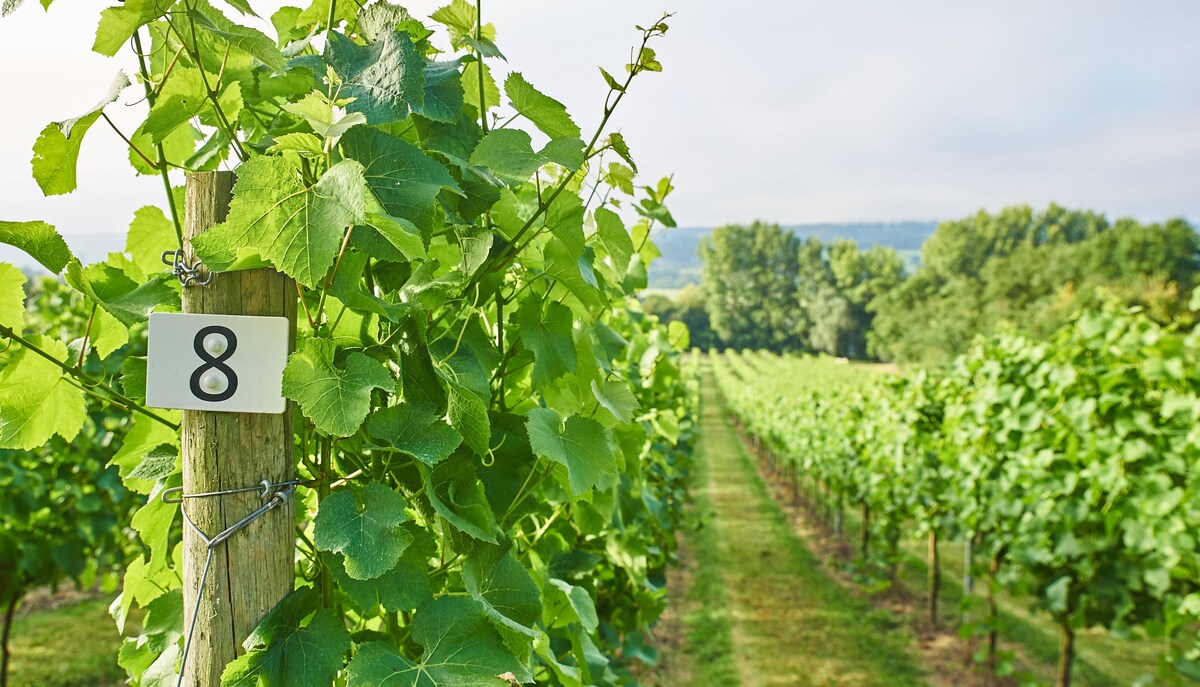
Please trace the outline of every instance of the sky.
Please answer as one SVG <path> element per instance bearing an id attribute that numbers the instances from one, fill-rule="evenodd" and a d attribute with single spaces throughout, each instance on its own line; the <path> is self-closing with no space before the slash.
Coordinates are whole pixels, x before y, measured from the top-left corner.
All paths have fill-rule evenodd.
<path id="1" fill-rule="evenodd" d="M 627 139 L 647 184 L 671 174 L 678 189 L 667 204 L 682 227 L 766 220 L 783 223 L 942 220 L 1016 204 L 1058 204 L 1153 221 L 1178 216 L 1200 221 L 1200 40 L 1200 4 L 1190 0 L 1013 0 L 969 3 L 958 0 L 717 1 L 713 0 L 483 0 L 484 19 L 495 24 L 508 64 L 493 66 L 499 72 L 518 69 L 539 89 L 565 103 L 586 132 L 598 124 L 606 89 L 596 66 L 619 73 L 638 37 L 634 24 L 649 24 L 663 11 L 674 11 L 668 35 L 654 44 L 665 71 L 637 79 L 612 123 Z M 123 143 L 100 121 L 84 141 L 76 193 L 44 199 L 30 175 L 31 146 L 45 124 L 83 113 L 104 94 L 118 69 L 132 66 L 131 53 L 110 59 L 89 52 L 103 0 L 60 0 L 46 12 L 31 0 L 0 22 L 0 81 L 5 99 L 0 118 L 0 220 L 49 220 L 67 237 L 124 231 L 138 206 L 162 202 L 158 178 L 135 178 Z M 135 86 L 107 111 L 129 133 L 145 111 Z M 441 3 L 407 3 L 415 15 L 426 16 Z M 282 1 L 254 2 L 266 17 Z"/>

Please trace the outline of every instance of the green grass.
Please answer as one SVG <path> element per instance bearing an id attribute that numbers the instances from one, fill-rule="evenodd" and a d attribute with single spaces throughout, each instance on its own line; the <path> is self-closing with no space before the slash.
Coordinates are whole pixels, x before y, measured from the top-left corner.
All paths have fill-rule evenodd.
<path id="1" fill-rule="evenodd" d="M 919 668 L 909 651 L 913 636 L 890 615 L 858 599 L 823 573 L 819 562 L 796 535 L 782 510 L 771 496 L 731 425 L 727 421 L 710 371 L 705 374 L 702 410 L 703 449 L 696 458 L 705 474 L 705 490 L 697 495 L 707 503 L 705 526 L 714 530 L 717 552 L 699 563 L 724 580 L 736 661 L 741 685 L 839 685 L 904 687 L 923 684 Z M 735 684 L 732 679 L 697 684 Z"/>
<path id="2" fill-rule="evenodd" d="M 737 665 L 733 653 L 731 621 L 729 610 L 729 600 L 722 573 L 718 536 L 712 522 L 713 507 L 710 495 L 710 472 L 707 454 L 707 433 L 703 431 L 695 450 L 695 469 L 692 476 L 691 491 L 693 498 L 689 539 L 695 561 L 695 571 L 686 594 L 688 612 L 682 616 L 685 638 L 684 650 L 691 684 L 697 687 L 737 685 Z"/>
<path id="3" fill-rule="evenodd" d="M 107 609 L 111 599 L 99 598 L 86 600 L 52 609 L 38 610 L 16 619 L 10 641 L 12 653 L 10 672 L 11 687 L 110 687 L 123 684 L 124 672 L 117 664 L 116 659 L 121 640 Z"/>

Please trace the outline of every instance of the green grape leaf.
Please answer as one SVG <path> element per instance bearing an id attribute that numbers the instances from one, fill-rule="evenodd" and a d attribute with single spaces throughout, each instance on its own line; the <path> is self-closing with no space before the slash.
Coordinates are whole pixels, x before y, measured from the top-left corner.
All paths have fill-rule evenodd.
<path id="1" fill-rule="evenodd" d="M 358 26 L 360 34 L 369 41 L 375 41 L 380 37 L 397 29 L 400 24 L 414 20 L 407 9 L 381 0 L 365 6 L 358 13 Z"/>
<path id="2" fill-rule="evenodd" d="M 76 169 L 82 140 L 87 131 L 99 117 L 99 113 L 93 113 L 73 122 L 73 126 L 68 133 L 64 133 L 61 123 L 50 123 L 43 129 L 34 145 L 32 163 L 33 177 L 46 197 L 73 192 L 77 187 Z"/>
<path id="3" fill-rule="evenodd" d="M 42 221 L 13 222 L 9 221 L 0 221 L 0 242 L 13 246 L 27 253 L 52 273 L 59 274 L 74 257 L 66 243 L 53 226 Z"/>
<path id="4" fill-rule="evenodd" d="M 545 266 L 545 273 L 572 294 L 587 309 L 598 306 L 602 300 L 598 287 L 598 282 L 592 266 L 590 249 L 579 253 L 573 252 L 559 237 L 554 237 L 546 245 L 544 250 Z"/>
<path id="5" fill-rule="evenodd" d="M 426 496 L 436 512 L 455 528 L 479 540 L 494 543 L 499 530 L 495 516 L 486 498 L 485 492 L 476 475 L 472 461 L 460 455 L 443 461 L 431 468 L 421 463 L 417 464 L 423 479 Z"/>
<path id="6" fill-rule="evenodd" d="M 484 137 L 472 153 L 470 159 L 471 165 L 485 168 L 498 178 L 516 184 L 526 182 L 548 159 L 533 151 L 531 138 L 528 133 L 517 129 L 498 129 L 490 132 Z"/>
<path id="7" fill-rule="evenodd" d="M 140 402 L 145 400 L 147 361 L 145 356 L 126 355 L 121 367 L 121 376 L 119 381 L 124 394 L 134 400 Z"/>
<path id="8" fill-rule="evenodd" d="M 163 146 L 164 157 L 169 164 L 182 165 L 192 168 L 201 168 L 205 162 L 191 159 L 196 150 L 197 132 L 189 123 L 168 131 L 159 143 Z M 160 173 L 156 167 L 154 136 L 142 126 L 132 134 L 128 157 L 131 164 L 140 175 L 156 175 Z M 221 132 L 216 132 L 213 137 L 219 136 Z M 146 155 L 147 159 L 141 156 Z"/>
<path id="9" fill-rule="evenodd" d="M 371 643 L 363 646 L 349 664 L 347 672 L 347 687 L 432 687 L 504 684 L 498 677 L 505 673 L 528 673 L 521 664 L 506 648 L 502 639 L 474 599 L 445 596 L 423 604 L 414 614 L 412 639 L 426 649 L 419 663 L 410 660 L 385 643 Z"/>
<path id="10" fill-rule="evenodd" d="M 421 225 L 433 212 L 436 197 L 444 188 L 461 195 L 462 191 L 444 167 L 413 145 L 375 129 L 357 128 L 350 131 L 342 138 L 341 145 L 344 155 L 362 164 L 366 182 L 387 215 Z"/>
<path id="11" fill-rule="evenodd" d="M 286 59 L 273 40 L 258 30 L 239 25 L 231 21 L 222 13 L 207 2 L 198 2 L 186 13 L 195 26 L 220 38 L 233 47 L 249 54 L 277 72 L 283 72 L 286 68 Z"/>
<path id="12" fill-rule="evenodd" d="M 313 0 L 311 4 L 300 13 L 296 19 L 294 25 L 306 29 L 318 23 L 324 25 L 332 9 L 334 13 L 334 21 L 335 25 L 343 20 L 349 22 L 354 20 L 355 14 L 359 9 L 360 5 L 355 2 L 337 2 L 333 0 Z"/>
<path id="13" fill-rule="evenodd" d="M 11 343 L 8 351 L 0 357 L 0 448 L 30 450 L 40 447 L 56 434 L 69 442 L 74 439 L 82 428 L 86 416 L 85 397 L 71 384 L 58 366 L 26 348 Z M 72 364 L 66 344 L 41 335 L 31 335 L 31 342 L 60 362 Z"/>
<path id="14" fill-rule="evenodd" d="M 462 69 L 461 81 L 464 92 L 464 103 L 478 112 L 487 110 L 500 105 L 500 92 L 488 66 L 481 61 L 477 61 Z M 485 107 L 480 108 L 480 89 L 479 82 L 481 65 L 484 79 L 483 96 Z"/>
<path id="15" fill-rule="evenodd" d="M 68 266 L 65 277 L 68 284 L 89 297 L 126 327 L 145 321 L 153 310 L 160 305 L 179 307 L 179 292 L 168 285 L 174 277 L 164 271 L 140 284 L 119 267 L 108 263 L 97 263 L 84 267 L 74 259 Z"/>
<path id="16" fill-rule="evenodd" d="M 5 263 L 0 263 L 0 326 L 7 327 L 21 333 L 24 327 L 25 297 L 25 289 L 26 277 L 19 269 L 12 265 Z"/>
<path id="17" fill-rule="evenodd" d="M 368 434 L 387 447 L 408 454 L 431 467 L 450 456 L 463 440 L 463 436 L 436 414 L 432 406 L 422 403 L 404 403 L 375 412 L 368 420 L 366 426 Z"/>
<path id="18" fill-rule="evenodd" d="M 408 118 L 411 105 L 422 106 L 424 98 L 426 60 L 418 51 L 411 38 L 406 32 L 392 30 L 366 46 L 360 46 L 338 32 L 331 32 L 328 50 L 328 63 L 344 79 L 339 94 L 342 98 L 354 98 L 346 107 L 349 112 L 361 112 L 371 125 L 384 124 Z"/>
<path id="19" fill-rule="evenodd" d="M 632 158 L 630 150 L 621 133 L 614 133 L 609 136 L 608 143 L 611 148 L 628 164 L 632 171 L 636 173 L 638 168 L 636 164 Z"/>
<path id="20" fill-rule="evenodd" d="M 156 575 L 149 575 L 145 557 L 140 555 L 127 566 L 122 582 L 122 593 L 109 611 L 117 622 L 119 632 L 123 633 L 129 610 L 135 602 L 143 608 L 163 595 L 177 581 L 176 572 L 172 570 L 161 571 Z"/>
<path id="21" fill-rule="evenodd" d="M 347 575 L 358 580 L 368 580 L 378 577 L 394 567 L 408 545 L 412 543 L 412 535 L 398 526 L 409 519 L 405 511 L 407 504 L 404 496 L 382 484 L 371 482 L 360 490 L 355 488 L 345 489 L 331 494 L 321 501 L 314 523 L 313 542 L 319 550 L 344 554 Z"/>
<path id="22" fill-rule="evenodd" d="M 276 137 L 268 152 L 277 152 L 294 151 L 316 157 L 325 155 L 321 141 L 317 136 L 306 132 L 287 133 Z M 285 109 L 292 111 L 290 107 L 285 105 Z"/>
<path id="23" fill-rule="evenodd" d="M 177 65 L 163 87 L 143 124 L 139 128 L 139 134 L 148 137 L 155 144 L 166 142 L 176 136 L 179 129 L 189 130 L 194 139 L 194 128 L 188 123 L 192 118 L 213 115 L 202 73 L 197 69 Z M 223 89 L 218 98 L 228 116 L 233 117 L 241 106 L 240 83 L 234 82 Z"/>
<path id="24" fill-rule="evenodd" d="M 243 644 L 248 652 L 228 664 L 221 677 L 221 687 L 247 687 L 295 685 L 330 685 L 343 665 L 343 657 L 351 648 L 351 638 L 341 619 L 331 609 L 320 609 L 320 596 L 313 588 L 304 587 L 292 592 L 264 617 Z M 306 625 L 303 620 L 311 615 Z"/>
<path id="25" fill-rule="evenodd" d="M 433 597 L 432 584 L 428 575 L 428 565 L 409 547 L 393 568 L 371 580 L 355 580 L 346 572 L 344 557 L 334 554 L 326 554 L 322 557 L 340 589 L 362 610 L 370 612 L 378 605 L 388 611 L 411 611 Z"/>
<path id="26" fill-rule="evenodd" d="M 531 447 L 536 454 L 563 465 L 567 468 L 570 489 L 573 495 L 580 495 L 598 485 L 603 477 L 616 471 L 617 467 L 611 433 L 597 421 L 578 416 L 570 416 L 564 424 L 557 411 L 547 408 L 535 408 L 528 413 L 527 425 Z"/>
<path id="27" fill-rule="evenodd" d="M 116 465 L 123 480 L 127 478 L 131 471 L 141 464 L 143 457 L 150 452 L 167 445 L 179 448 L 179 436 L 175 431 L 163 424 L 141 415 L 134 415 L 131 426 L 125 436 L 121 447 L 113 456 L 107 465 Z M 162 411 L 168 418 L 177 420 L 178 411 Z M 138 493 L 148 493 L 147 489 Z"/>
<path id="28" fill-rule="evenodd" d="M 340 438 L 356 433 L 369 412 L 371 389 L 378 388 L 391 391 L 397 385 L 384 365 L 361 353 L 351 353 L 342 365 L 336 365 L 334 360 L 335 344 L 332 340 L 315 338 L 306 340 L 302 349 L 290 355 L 283 375 L 283 394 L 300 405 L 304 415 L 313 421 L 319 431 Z"/>
<path id="29" fill-rule="evenodd" d="M 449 31 L 452 43 L 457 45 L 465 38 L 473 35 L 477 17 L 475 7 L 465 0 L 453 0 L 450 4 L 441 7 L 430 15 L 431 19 L 446 26 Z"/>
<path id="30" fill-rule="evenodd" d="M 456 122 L 462 110 L 464 99 L 464 91 L 459 71 L 461 64 L 461 59 L 447 62 L 430 62 L 426 64 L 424 72 L 424 93 L 422 103 L 412 105 L 413 112 L 433 121 L 448 123 Z"/>
<path id="31" fill-rule="evenodd" d="M 548 302 L 543 313 L 542 302 L 534 298 L 527 298 L 515 314 L 513 321 L 524 346 L 534 354 L 534 366 L 532 376 L 532 383 L 535 389 L 539 389 L 567 373 L 574 372 L 577 364 L 575 345 L 572 337 L 573 317 L 570 309 L 560 303 Z"/>
<path id="32" fill-rule="evenodd" d="M 595 380 L 591 380 L 591 388 L 596 401 L 620 423 L 626 423 L 631 421 L 634 413 L 639 409 L 639 403 L 636 397 L 630 389 L 628 383 L 620 380 L 609 380 L 599 384 Z"/>
<path id="33" fill-rule="evenodd" d="M 168 269 L 161 259 L 164 252 L 176 250 L 179 246 L 173 223 L 158 206 L 145 206 L 136 211 L 128 231 L 124 251 L 131 256 L 134 263 L 144 274 L 149 275 Z"/>
<path id="34" fill-rule="evenodd" d="M 141 26 L 164 14 L 174 4 L 172 0 L 126 0 L 126 2 L 102 11 L 93 46 L 93 51 L 111 57 L 115 56 L 127 43 Z"/>
<path id="35" fill-rule="evenodd" d="M 611 74 L 602 68 L 599 69 L 606 83 L 609 87 L 611 89 L 618 92 L 624 92 L 625 88 L 623 84 L 615 79 Z"/>
<path id="36" fill-rule="evenodd" d="M 152 482 L 166 479 L 177 471 L 181 471 L 182 467 L 178 448 L 168 444 L 164 444 L 150 451 L 136 468 L 128 474 L 130 478 Z"/>
<path id="37" fill-rule="evenodd" d="M 150 558 L 147 564 L 148 575 L 156 575 L 168 568 L 170 561 L 170 535 L 178 509 L 176 505 L 163 502 L 161 496 L 165 489 L 179 486 L 182 482 L 182 474 L 177 474 L 165 482 L 156 483 L 148 495 L 146 502 L 133 516 L 131 523 L 133 529 L 139 533 L 141 541 L 150 550 Z"/>
<path id="38" fill-rule="evenodd" d="M 240 166 L 227 220 L 193 240 L 197 255 L 210 268 L 218 271 L 234 266 L 244 249 L 254 250 L 281 271 L 307 286 L 315 288 L 331 267 L 347 230 L 365 220 L 366 192 L 362 166 L 353 160 L 342 160 L 329 169 L 314 186 L 306 186 L 289 163 L 281 157 L 256 156 Z"/>
<path id="39" fill-rule="evenodd" d="M 491 426 L 488 415 L 488 405 L 491 397 L 490 378 L 499 361 L 499 356 L 490 338 L 484 331 L 476 317 L 463 325 L 458 344 L 444 339 L 432 352 L 442 358 L 437 370 L 439 375 L 448 382 L 448 415 L 452 426 L 462 434 L 465 444 L 480 456 L 486 456 L 490 450 Z"/>
<path id="40" fill-rule="evenodd" d="M 353 127 L 368 122 L 362 113 L 356 112 L 347 113 L 342 116 L 335 112 L 334 105 L 329 99 L 319 92 L 313 92 L 296 102 L 282 105 L 283 109 L 304 118 L 316 134 L 327 139 L 335 139 L 343 135 Z M 307 145 L 311 153 L 314 149 L 317 154 L 324 155 L 320 141 L 314 138 Z M 285 137 L 281 137 L 286 144 L 289 140 Z"/>
<path id="41" fill-rule="evenodd" d="M 553 578 L 548 581 L 552 587 L 561 592 L 561 600 L 554 598 L 553 593 L 547 605 L 547 610 L 557 616 L 556 602 L 565 602 L 585 630 L 592 633 L 599 625 L 599 620 L 593 599 L 586 588 L 572 585 L 560 579 Z"/>
<path id="42" fill-rule="evenodd" d="M 535 627 L 542 612 L 542 601 L 540 592 L 529 572 L 516 558 L 510 549 L 489 546 L 476 549 L 468 559 L 463 570 L 463 582 L 468 592 L 480 605 L 489 618 L 503 628 L 535 639 L 539 634 Z"/>
<path id="43" fill-rule="evenodd" d="M 490 424 L 488 420 L 488 403 L 475 394 L 451 383 L 448 395 L 448 414 L 451 424 L 462 436 L 466 445 L 479 455 L 484 456 L 488 453 L 490 438 Z"/>
<path id="44" fill-rule="evenodd" d="M 634 251 L 634 246 L 632 240 L 621 219 L 616 213 L 606 208 L 597 208 L 594 214 L 598 237 L 605 250 L 612 259 L 613 266 L 617 269 L 619 274 L 624 274 L 628 266 Z"/>
<path id="45" fill-rule="evenodd" d="M 91 344 L 99 359 L 103 360 L 129 341 L 129 332 L 126 326 L 102 308 L 96 308 L 91 326 L 90 337 Z"/>
<path id="46" fill-rule="evenodd" d="M 512 72 L 505 82 L 505 91 L 509 98 L 511 104 L 520 114 L 528 119 L 540 130 L 552 139 L 579 139 L 581 135 L 580 129 L 572 120 L 562 103 L 543 94 L 535 88 L 518 72 Z"/>
<path id="47" fill-rule="evenodd" d="M 581 139 L 561 138 L 549 141 L 538 154 L 542 158 L 561 165 L 570 171 L 577 171 L 583 164 L 585 160 L 584 153 L 585 144 Z"/>
<path id="48" fill-rule="evenodd" d="M 426 248 L 419 228 L 411 222 L 405 219 L 388 215 L 373 213 L 367 213 L 366 222 L 405 257 L 410 260 L 422 260 L 426 258 Z"/>

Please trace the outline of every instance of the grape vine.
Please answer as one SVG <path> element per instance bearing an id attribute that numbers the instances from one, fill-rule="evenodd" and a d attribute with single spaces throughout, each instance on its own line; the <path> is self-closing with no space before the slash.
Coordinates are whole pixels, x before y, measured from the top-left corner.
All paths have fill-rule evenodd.
<path id="1" fill-rule="evenodd" d="M 296 589 L 264 618 L 220 679 L 223 685 L 501 684 L 617 685 L 635 682 L 629 666 L 652 655 L 643 634 L 663 608 L 663 569 L 672 558 L 693 432 L 686 329 L 644 316 L 635 298 L 657 253 L 650 232 L 675 223 L 664 204 L 672 183 L 638 184 L 636 164 L 622 135 L 607 130 L 609 119 L 640 76 L 663 69 L 651 44 L 667 32 L 666 16 L 645 26 L 621 77 L 601 69 L 606 95 L 598 127 L 585 135 L 563 106 L 514 71 L 499 85 L 491 71 L 504 58 L 478 4 L 455 0 L 431 15 L 436 31 L 395 4 L 316 0 L 308 8 L 284 7 L 270 16 L 271 39 L 246 0 L 227 0 L 239 21 L 206 0 L 127 0 L 102 12 L 93 50 L 111 56 L 126 48 L 135 51 L 147 115 L 134 132 L 120 132 L 104 112 L 132 83 L 121 74 L 98 106 L 76 118 L 47 125 L 34 145 L 33 176 L 47 196 L 73 191 L 82 138 L 101 119 L 127 143 L 133 168 L 164 180 L 165 202 L 136 212 L 124 251 L 85 267 L 52 226 L 40 221 L 0 221 L 0 241 L 19 247 L 64 281 L 91 312 L 69 349 L 55 334 L 38 331 L 25 312 L 25 278 L 9 265 L 0 270 L 0 336 L 12 344 L 0 360 L 0 447 L 33 452 L 80 437 L 87 402 L 117 410 L 126 426 L 121 451 L 111 459 L 128 489 L 146 497 L 130 523 L 139 540 L 112 613 L 122 628 L 133 607 L 146 609 L 139 635 L 126 639 L 118 658 L 134 685 L 175 684 L 183 641 L 178 509 L 158 497 L 180 483 L 178 413 L 145 407 L 145 333 L 148 314 L 179 309 L 180 287 L 159 256 L 181 246 L 183 222 L 179 174 L 236 166 L 237 180 L 227 218 L 192 243 L 204 265 L 217 273 L 270 266 L 296 279 L 302 324 L 281 387 L 303 416 L 296 435 L 298 498 Z"/>
<path id="2" fill-rule="evenodd" d="M 898 540 L 910 523 L 931 539 L 931 590 L 937 590 L 937 540 L 955 538 L 971 543 L 977 574 L 988 578 L 987 660 L 996 662 L 996 589 L 1031 594 L 1059 628 L 1062 642 L 1057 684 L 1069 686 L 1078 630 L 1097 626 L 1122 635 L 1144 632 L 1163 638 L 1165 674 L 1200 678 L 1200 644 L 1175 642 L 1200 615 L 1200 578 L 1194 533 L 1200 520 L 1194 467 L 1200 446 L 1195 426 L 1200 406 L 1200 333 L 1187 321 L 1164 327 L 1142 314 L 1110 305 L 1082 313 L 1045 343 L 1007 332 L 979 342 L 946 370 L 892 377 L 865 367 L 837 364 L 827 359 L 782 358 L 760 353 L 729 353 L 717 360 L 718 379 L 735 415 L 781 470 L 787 470 L 814 510 L 839 528 L 844 507 L 862 508 L 864 525 L 861 555 L 895 566 Z"/>

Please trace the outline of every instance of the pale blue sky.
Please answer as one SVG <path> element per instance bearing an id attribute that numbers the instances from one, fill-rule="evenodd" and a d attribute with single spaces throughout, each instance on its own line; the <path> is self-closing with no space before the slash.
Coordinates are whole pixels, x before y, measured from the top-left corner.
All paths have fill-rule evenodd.
<path id="1" fill-rule="evenodd" d="M 663 8 L 676 12 L 669 35 L 655 46 L 666 71 L 638 80 L 614 122 L 624 131 L 648 181 L 673 172 L 678 190 L 670 205 L 680 224 L 694 226 L 763 219 L 787 223 L 951 218 L 1015 203 L 1057 203 L 1153 220 L 1178 215 L 1200 220 L 1200 40 L 1200 3 L 1189 1 L 1014 0 L 964 3 L 958 0 L 789 1 L 785 2 L 692 0 L 646 1 L 484 0 L 485 20 L 497 24 L 501 49 L 535 86 L 566 103 L 585 130 L 596 123 L 605 90 L 595 65 L 619 71 L 636 36 L 632 24 L 651 22 Z M 123 231 L 138 206 L 161 201 L 157 179 L 134 179 L 121 142 L 100 122 L 84 143 L 77 193 L 44 200 L 28 174 L 31 145 L 44 124 L 83 112 L 101 96 L 122 62 L 88 52 L 102 0 L 60 0 L 46 13 L 31 0 L 0 23 L 0 60 L 6 105 L 0 113 L 0 220 L 46 219 L 68 235 Z M 108 111 L 131 130 L 141 111 L 134 88 Z M 440 3 L 415 1 L 407 6 L 425 16 Z"/>

